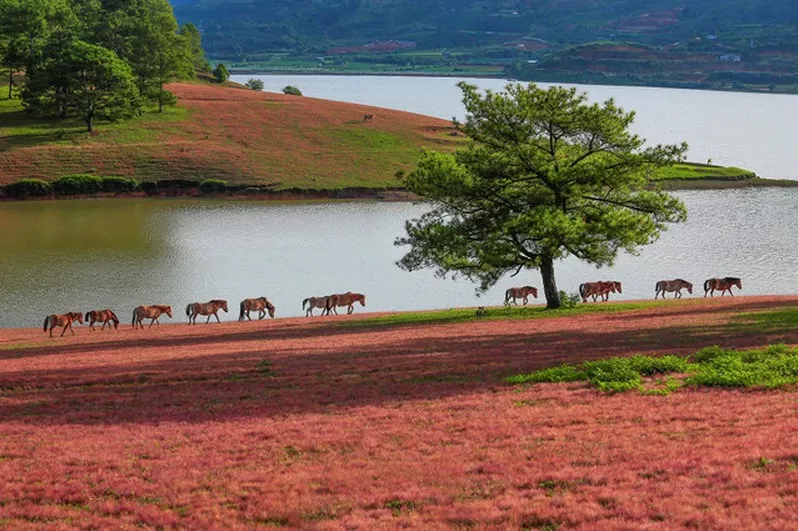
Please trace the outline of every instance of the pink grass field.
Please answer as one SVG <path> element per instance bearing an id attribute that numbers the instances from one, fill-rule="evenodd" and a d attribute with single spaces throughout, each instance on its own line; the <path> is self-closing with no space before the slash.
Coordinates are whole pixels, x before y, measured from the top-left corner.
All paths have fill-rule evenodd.
<path id="1" fill-rule="evenodd" d="M 504 383 L 505 376 L 562 363 L 638 353 L 691 353 L 703 346 L 747 347 L 779 342 L 798 344 L 798 329 L 760 332 L 735 325 L 740 314 L 798 307 L 798 297 L 739 297 L 660 304 L 652 309 L 551 318 L 428 325 L 363 326 L 355 316 L 200 326 L 177 324 L 136 332 L 127 324 L 114 332 L 93 332 L 78 326 L 76 336 L 50 339 L 38 329 L 0 330 L 0 523 L 10 528 L 126 528 L 248 529 L 262 527 L 337 529 L 450 528 L 510 529 L 746 528 L 795 529 L 798 502 L 798 394 L 793 390 L 771 391 L 681 390 L 669 396 L 604 395 L 581 384 L 544 384 L 519 388 Z"/>

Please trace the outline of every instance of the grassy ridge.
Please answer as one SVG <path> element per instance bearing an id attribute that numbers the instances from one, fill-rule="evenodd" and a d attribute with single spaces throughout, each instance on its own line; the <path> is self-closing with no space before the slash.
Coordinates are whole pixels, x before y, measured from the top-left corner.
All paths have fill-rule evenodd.
<path id="1" fill-rule="evenodd" d="M 423 146 L 449 151 L 462 142 L 462 138 L 450 135 L 453 126 L 444 120 L 402 112 L 359 105 L 195 84 L 173 84 L 168 87 L 178 96 L 179 105 L 162 114 L 149 112 L 129 122 L 100 124 L 96 135 L 88 135 L 79 121 L 37 120 L 25 114 L 18 100 L 0 100 L 0 185 L 26 178 L 52 180 L 65 175 L 84 173 L 132 177 L 141 181 L 220 178 L 234 184 L 269 186 L 277 190 L 291 188 L 314 189 L 337 189 L 351 187 L 397 187 L 396 172 L 414 166 Z M 365 113 L 376 113 L 376 119 L 365 124 L 362 118 Z"/>
<path id="2" fill-rule="evenodd" d="M 162 113 L 148 112 L 127 122 L 99 124 L 96 134 L 87 134 L 81 121 L 41 120 L 25 114 L 20 100 L 0 100 L 0 186 L 30 177 L 51 181 L 73 174 L 119 175 L 143 181 L 223 179 L 233 185 L 263 186 L 275 189 L 334 190 L 348 188 L 397 188 L 401 184 L 394 178 L 397 171 L 413 168 L 423 147 L 449 152 L 467 142 L 448 121 L 404 112 L 352 104 L 198 84 L 174 84 L 169 87 L 179 98 L 179 105 Z M 680 164 L 662 171 L 657 180 L 697 183 L 732 181 L 739 183 L 756 180 L 754 173 L 737 168 L 697 164 Z M 362 118 L 365 113 L 376 113 L 376 119 L 366 123 Z"/>

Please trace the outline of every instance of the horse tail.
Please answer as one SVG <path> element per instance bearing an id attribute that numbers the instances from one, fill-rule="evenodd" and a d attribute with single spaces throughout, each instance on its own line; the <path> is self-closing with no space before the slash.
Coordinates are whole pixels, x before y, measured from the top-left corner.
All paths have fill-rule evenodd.
<path id="1" fill-rule="evenodd" d="M 507 289 L 505 293 L 505 298 L 504 302 L 506 303 L 508 302 L 510 298 L 511 290 L 509 289 Z"/>
<path id="2" fill-rule="evenodd" d="M 190 302 L 186 307 L 186 315 L 189 316 L 191 312 L 191 308 L 192 304 Z"/>
<path id="3" fill-rule="evenodd" d="M 580 294 L 584 299 L 586 290 L 586 285 L 585 283 L 581 283 L 579 287 L 579 292 Z"/>
<path id="4" fill-rule="evenodd" d="M 655 293 L 658 293 L 660 290 L 660 281 L 657 281 L 655 285 Z"/>
<path id="5" fill-rule="evenodd" d="M 46 332 L 47 330 L 50 319 L 50 316 L 48 316 L 44 318 L 43 331 Z"/>
<path id="6" fill-rule="evenodd" d="M 84 318 L 85 321 L 89 321 L 90 320 L 90 316 L 92 312 L 90 311 L 91 312 L 86 312 Z"/>
<path id="7" fill-rule="evenodd" d="M 307 304 L 308 304 L 310 299 L 308 298 L 307 298 L 302 301 L 302 309 L 305 310 L 306 303 Z"/>
<path id="8" fill-rule="evenodd" d="M 240 308 L 239 321 L 243 321 L 245 313 L 245 301 L 241 301 L 240 306 Z"/>
<path id="9" fill-rule="evenodd" d="M 705 292 L 709 291 L 710 287 L 710 281 L 713 279 L 706 279 L 703 286 Z"/>

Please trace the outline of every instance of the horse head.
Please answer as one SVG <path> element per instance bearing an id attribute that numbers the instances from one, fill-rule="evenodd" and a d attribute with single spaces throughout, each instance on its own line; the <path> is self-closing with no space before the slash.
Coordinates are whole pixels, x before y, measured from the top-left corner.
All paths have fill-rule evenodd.
<path id="1" fill-rule="evenodd" d="M 366 299 L 365 295 L 361 294 L 358 294 L 358 299 L 362 307 L 365 307 L 366 305 Z"/>
<path id="2" fill-rule="evenodd" d="M 164 312 L 169 316 L 167 317 L 171 318 L 173 317 L 172 313 L 172 309 L 171 306 L 166 306 L 166 307 L 164 310 Z"/>
<path id="3" fill-rule="evenodd" d="M 228 302 L 225 300 L 220 300 L 222 301 L 218 301 L 220 305 L 220 307 L 226 314 L 228 311 Z"/>
<path id="4" fill-rule="evenodd" d="M 71 317 L 75 320 L 82 324 L 84 323 L 84 317 L 82 313 L 78 312 L 72 312 Z"/>
<path id="5" fill-rule="evenodd" d="M 689 283 L 690 282 L 685 282 L 685 286 L 690 294 L 694 293 L 693 292 L 693 284 Z"/>
<path id="6" fill-rule="evenodd" d="M 270 318 L 274 318 L 276 309 L 275 306 L 264 297 L 263 298 Z"/>
<path id="7" fill-rule="evenodd" d="M 622 293 L 622 286 L 621 282 L 613 281 L 612 283 L 614 287 L 614 290 L 617 290 L 618 293 Z"/>

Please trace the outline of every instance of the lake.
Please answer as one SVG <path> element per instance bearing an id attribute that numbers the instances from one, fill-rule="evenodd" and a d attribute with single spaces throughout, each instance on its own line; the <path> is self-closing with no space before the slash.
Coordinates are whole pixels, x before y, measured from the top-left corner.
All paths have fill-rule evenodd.
<path id="1" fill-rule="evenodd" d="M 798 179 L 798 152 L 795 148 L 795 126 L 798 122 L 798 96 L 637 87 L 581 85 L 577 89 L 587 92 L 591 100 L 600 102 L 613 97 L 624 109 L 636 111 L 637 115 L 633 129 L 652 144 L 689 142 L 689 160 L 704 162 L 711 158 L 714 164 L 737 166 L 755 171 L 760 177 Z M 297 85 L 306 96 L 360 103 L 424 114 L 447 119 L 463 117 L 464 111 L 456 78 L 392 76 L 370 76 L 236 75 L 232 80 L 244 82 L 253 76 L 264 80 L 267 91 L 279 91 L 286 85 Z M 508 82 L 498 79 L 465 79 L 485 89 L 501 90 Z"/>
<path id="2" fill-rule="evenodd" d="M 301 302 L 304 297 L 351 290 L 366 293 L 368 307 L 357 312 L 424 309 L 501 304 L 505 288 L 515 285 L 541 285 L 538 271 L 525 271 L 515 279 L 507 278 L 479 300 L 470 282 L 436 279 L 431 271 L 406 273 L 393 264 L 404 252 L 392 244 L 403 232 L 404 221 L 424 213 L 425 206 L 408 203 L 345 202 L 316 204 L 285 204 L 227 201 L 135 199 L 3 203 L 0 207 L 0 248 L 4 249 L 0 269 L 0 326 L 40 326 L 45 314 L 111 307 L 127 325 L 133 308 L 140 304 L 171 304 L 182 322 L 186 303 L 226 297 L 231 303 L 231 313 L 223 317 L 235 320 L 240 299 L 265 295 L 277 305 L 278 317 L 302 315 Z M 689 222 L 673 226 L 657 243 L 645 248 L 640 256 L 620 256 L 614 269 L 602 271 L 571 259 L 556 264 L 559 287 L 573 293 L 583 281 L 612 279 L 624 282 L 623 299 L 652 298 L 657 279 L 683 277 L 697 284 L 696 296 L 703 295 L 699 286 L 709 276 L 742 276 L 744 294 L 798 293 L 798 269 L 796 265 L 798 189 L 764 189 L 678 192 L 689 208 Z"/>

